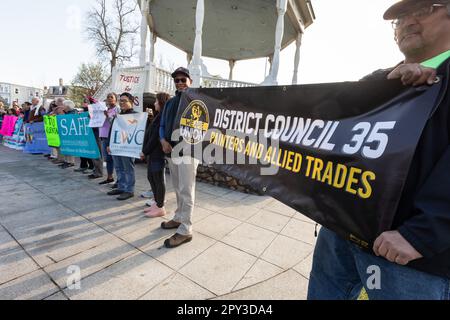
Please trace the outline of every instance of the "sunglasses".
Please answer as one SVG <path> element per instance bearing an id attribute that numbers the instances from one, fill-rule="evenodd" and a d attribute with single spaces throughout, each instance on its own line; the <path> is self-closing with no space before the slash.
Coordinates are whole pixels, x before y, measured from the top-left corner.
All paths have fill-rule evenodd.
<path id="1" fill-rule="evenodd" d="M 401 26 L 404 21 L 406 17 L 413 17 L 420 20 L 425 18 L 433 14 L 438 8 L 444 7 L 447 5 L 443 4 L 433 4 L 428 6 L 418 8 L 409 12 L 407 12 L 401 15 L 396 19 L 391 22 L 393 28 L 398 30 L 399 26 Z"/>
<path id="2" fill-rule="evenodd" d="M 185 83 L 187 82 L 187 78 L 177 78 L 173 80 L 175 81 L 174 82 L 177 84 L 181 82 L 181 83 Z"/>

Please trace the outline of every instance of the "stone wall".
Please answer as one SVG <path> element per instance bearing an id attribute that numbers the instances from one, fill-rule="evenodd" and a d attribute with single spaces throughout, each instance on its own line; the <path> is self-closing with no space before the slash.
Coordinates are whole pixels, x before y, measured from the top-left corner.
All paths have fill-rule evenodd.
<path id="1" fill-rule="evenodd" d="M 218 171 L 212 167 L 208 166 L 199 165 L 197 175 L 197 181 L 199 181 L 222 187 L 241 192 L 246 193 L 257 195 L 262 195 L 262 193 L 256 190 L 249 186 L 244 184 L 239 180 Z"/>

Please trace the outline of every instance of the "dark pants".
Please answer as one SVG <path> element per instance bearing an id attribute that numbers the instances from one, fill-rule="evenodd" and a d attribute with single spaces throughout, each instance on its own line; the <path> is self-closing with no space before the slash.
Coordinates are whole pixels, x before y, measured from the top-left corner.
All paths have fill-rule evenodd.
<path id="1" fill-rule="evenodd" d="M 91 170 L 94 169 L 93 159 L 83 158 L 81 156 L 80 161 L 81 159 L 80 168 L 87 169 Z"/>
<path id="2" fill-rule="evenodd" d="M 165 189 L 164 168 L 158 171 L 152 170 L 151 169 L 150 161 L 148 164 L 148 169 L 147 173 L 148 181 L 149 181 L 154 195 L 154 199 L 158 207 L 161 208 L 164 206 L 166 187 Z"/>
<path id="3" fill-rule="evenodd" d="M 94 159 L 93 161 L 94 167 L 94 174 L 99 177 L 103 176 L 103 161 L 102 154 L 101 149 L 102 151 L 99 135 L 99 129 L 97 128 L 93 128 L 94 135 L 97 143 L 98 149 L 100 153 L 100 157 L 98 159 Z"/>

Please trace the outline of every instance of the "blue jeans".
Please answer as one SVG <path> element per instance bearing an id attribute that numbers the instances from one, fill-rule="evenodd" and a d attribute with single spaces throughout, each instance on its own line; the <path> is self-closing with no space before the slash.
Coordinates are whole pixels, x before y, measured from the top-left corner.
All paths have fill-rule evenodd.
<path id="1" fill-rule="evenodd" d="M 383 258 L 365 252 L 350 242 L 339 237 L 333 232 L 323 227 L 318 237 L 313 258 L 313 262 L 308 291 L 308 300 L 337 300 L 356 299 L 364 285 L 370 300 L 450 300 L 450 279 L 440 277 L 390 262 Z M 375 279 L 377 273 L 379 274 L 379 285 L 374 289 Z M 374 266 L 379 271 L 374 271 Z"/>
<path id="2" fill-rule="evenodd" d="M 135 159 L 130 157 L 117 156 L 113 156 L 113 159 L 117 176 L 118 190 L 126 192 L 133 193 L 135 185 Z"/>
<path id="3" fill-rule="evenodd" d="M 109 155 L 107 151 L 108 144 L 106 138 L 101 138 L 101 142 L 102 148 L 103 158 L 106 162 L 107 166 L 107 172 L 109 176 L 112 176 L 114 171 L 114 165 L 113 156 Z"/>

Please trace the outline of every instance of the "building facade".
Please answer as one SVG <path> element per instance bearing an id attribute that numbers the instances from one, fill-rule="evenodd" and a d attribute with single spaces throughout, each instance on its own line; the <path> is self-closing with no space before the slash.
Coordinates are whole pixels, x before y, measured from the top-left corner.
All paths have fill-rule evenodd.
<path id="1" fill-rule="evenodd" d="M 68 98 L 70 94 L 70 86 L 65 86 L 63 80 L 64 79 L 59 79 L 59 85 L 55 86 L 45 87 L 44 90 L 45 92 L 44 96 L 46 100 L 54 100 L 61 97 L 61 98 L 68 99 Z"/>
<path id="2" fill-rule="evenodd" d="M 8 106 L 11 106 L 13 102 L 17 102 L 20 105 L 26 102 L 31 102 L 32 98 L 36 97 L 42 100 L 44 96 L 44 91 L 43 89 L 25 86 L 8 83 L 0 83 L 0 97 L 6 102 Z"/>

